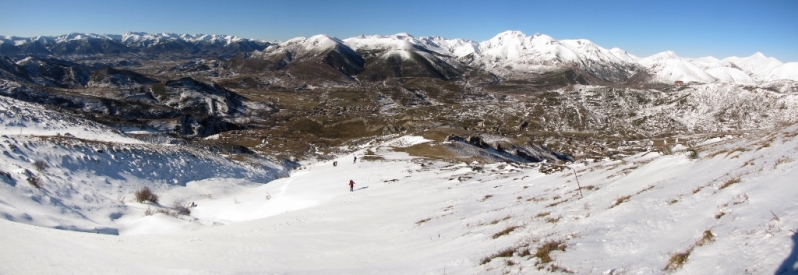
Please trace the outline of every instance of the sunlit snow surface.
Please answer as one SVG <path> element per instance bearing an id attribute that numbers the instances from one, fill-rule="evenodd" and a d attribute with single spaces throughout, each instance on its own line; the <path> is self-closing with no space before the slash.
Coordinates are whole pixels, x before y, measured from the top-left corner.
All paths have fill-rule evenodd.
<path id="1" fill-rule="evenodd" d="M 669 155 L 649 151 L 617 161 L 570 164 L 578 176 L 568 169 L 548 175 L 538 172 L 536 165 L 445 162 L 417 159 L 390 149 L 432 141 L 410 136 L 371 142 L 353 155 L 341 155 L 335 168 L 331 161 L 307 163 L 283 179 L 279 166 L 254 167 L 183 149 L 131 143 L 123 136 L 110 131 L 89 141 L 2 131 L 0 169 L 12 178 L 0 175 L 0 244 L 0 273 L 5 274 L 428 274 L 548 274 L 552 264 L 577 274 L 775 274 L 782 268 L 794 275 L 798 221 L 797 126 L 791 126 L 774 131 L 734 136 L 709 137 L 697 147 L 699 157 L 694 160 L 682 146 Z M 177 201 L 196 204 L 190 216 L 144 215 L 145 210 L 162 206 L 134 202 L 132 192 L 147 185 L 160 195 L 163 208 Z M 34 106 L 3 98 L 3 125 L 22 123 L 28 131 L 44 131 L 44 122 L 55 123 L 44 109 L 13 117 L 4 112 L 14 105 L 25 110 Z M 542 243 L 552 240 L 567 244 L 565 251 L 551 251 L 552 263 L 540 264 L 534 253 Z M 105 128 L 75 120 L 76 128 L 61 129 L 77 136 L 105 132 Z M 672 254 L 691 251 L 683 267 L 672 272 L 664 270 Z M 482 260 L 507 248 L 517 249 L 515 256 L 494 258 L 482 265 Z M 42 188 L 37 190 L 26 182 L 27 173 L 45 178 Z M 368 149 L 385 160 L 362 161 Z M 697 245 L 705 231 L 710 231 L 715 241 Z M 50 166 L 40 171 L 33 166 L 35 160 L 43 160 Z M 519 227 L 503 236 L 496 234 L 513 226 Z M 355 181 L 354 192 L 349 192 L 348 180 Z M 524 249 L 531 249 L 531 255 L 519 256 Z"/>

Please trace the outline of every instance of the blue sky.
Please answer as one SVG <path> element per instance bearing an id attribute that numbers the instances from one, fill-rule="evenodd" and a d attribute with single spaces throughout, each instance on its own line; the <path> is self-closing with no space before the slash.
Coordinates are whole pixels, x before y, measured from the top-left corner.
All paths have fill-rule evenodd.
<path id="1" fill-rule="evenodd" d="M 791 0 L 771 1 L 654 1 L 645 0 L 627 1 L 594 0 L 526 1 L 437 1 L 433 0 L 371 1 L 360 0 L 344 1 L 315 1 L 305 0 L 283 1 L 237 1 L 174 0 L 154 1 L 146 0 L 124 1 L 2 0 L 0 4 L 0 35 L 31 36 L 64 34 L 74 32 L 121 34 L 127 31 L 226 34 L 269 40 L 280 40 L 325 33 L 342 39 L 362 34 L 390 34 L 406 32 L 416 36 L 437 36 L 484 41 L 505 30 L 519 30 L 527 34 L 542 33 L 558 39 L 588 39 L 605 48 L 618 47 L 638 56 L 644 57 L 670 49 L 683 57 L 714 56 L 720 58 L 731 56 L 748 56 L 758 51 L 786 62 L 798 62 L 798 1 Z"/>

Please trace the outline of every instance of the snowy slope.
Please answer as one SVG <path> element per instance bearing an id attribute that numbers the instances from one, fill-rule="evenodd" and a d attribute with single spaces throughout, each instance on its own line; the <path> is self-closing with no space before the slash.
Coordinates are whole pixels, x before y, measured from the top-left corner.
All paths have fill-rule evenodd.
<path id="1" fill-rule="evenodd" d="M 556 270 L 584 274 L 794 274 L 798 223 L 798 192 L 794 180 L 798 175 L 798 126 L 792 125 L 775 132 L 706 137 L 694 145 L 699 158 L 692 158 L 684 145 L 673 146 L 673 154 L 663 155 L 655 151 L 629 156 L 621 160 L 570 164 L 578 176 L 568 169 L 550 174 L 541 173 L 536 165 L 500 163 L 490 164 L 441 162 L 412 158 L 394 149 L 432 141 L 414 137 L 400 137 L 370 142 L 354 155 L 360 158 L 353 164 L 353 155 L 339 156 L 337 168 L 328 162 L 307 163 L 288 177 L 261 184 L 251 183 L 269 181 L 275 173 L 237 165 L 209 155 L 189 156 L 188 151 L 159 147 L 149 150 L 147 146 L 86 143 L 7 134 L 3 138 L 0 170 L 10 173 L 11 179 L 0 175 L 1 209 L 5 214 L 0 222 L 0 237 L 0 273 L 21 274 L 70 273 L 93 274 L 122 273 L 195 274 L 199 273 L 340 274 L 546 274 Z M 145 209 L 162 207 L 132 202 L 129 194 L 144 185 L 153 187 L 166 205 L 173 201 L 196 202 L 189 216 L 144 215 Z M 48 179 L 42 189 L 34 189 L 22 179 L 25 168 Z M 690 253 L 683 266 L 664 272 L 670 258 L 678 253 Z M 537 249 L 552 241 L 551 262 L 544 263 Z M 30 160 L 44 160 L 50 167 L 37 172 Z M 362 162 L 367 148 L 382 158 Z M 32 225 L 120 235 L 84 233 L 38 227 Z M 346 182 L 354 179 L 356 192 L 349 192 Z"/>
<path id="2" fill-rule="evenodd" d="M 714 78 L 717 82 L 724 83 L 733 83 L 747 85 L 754 85 L 757 83 L 749 75 L 739 69 L 727 67 L 713 67 L 715 68 L 706 69 L 705 72 Z"/>
<path id="3" fill-rule="evenodd" d="M 360 50 L 373 51 L 414 51 L 423 50 L 442 55 L 449 55 L 451 54 L 447 49 L 436 43 L 431 39 L 419 39 L 407 33 L 401 33 L 387 36 L 375 35 L 363 35 L 345 39 L 344 43 L 356 51 Z"/>
<path id="4" fill-rule="evenodd" d="M 770 81 L 787 79 L 788 80 L 798 81 L 798 62 L 792 62 L 788 63 L 785 63 L 774 68 L 762 76 L 762 79 Z"/>
<path id="5" fill-rule="evenodd" d="M 774 58 L 766 56 L 760 52 L 758 52 L 748 57 L 741 58 L 736 56 L 725 58 L 723 60 L 734 64 L 740 68 L 751 74 L 755 76 L 763 76 L 778 66 L 782 65 L 782 63 Z"/>
<path id="6" fill-rule="evenodd" d="M 458 58 L 463 58 L 469 56 L 476 57 L 481 55 L 479 47 L 479 43 L 470 40 L 460 39 L 448 39 L 438 36 L 431 37 L 421 37 L 417 39 L 422 41 L 424 45 L 429 45 L 435 48 L 441 48 L 446 50 L 446 54 L 454 56 Z"/>
<path id="7" fill-rule="evenodd" d="M 195 195 L 216 189 L 222 190 L 249 185 L 258 185 L 286 175 L 285 168 L 266 161 L 250 164 L 233 162 L 215 154 L 189 147 L 171 145 L 147 144 L 108 127 L 40 106 L 0 96 L 0 148 L 3 152 L 0 159 L 0 215 L 7 220 L 46 227 L 78 231 L 117 234 L 139 233 L 148 221 L 139 217 L 149 206 L 159 210 L 159 205 L 147 205 L 133 202 L 133 192 L 145 186 L 163 194 L 161 202 L 166 205 L 182 201 L 191 194 Z M 37 189 L 31 182 L 39 182 L 41 187 Z"/>
<path id="8" fill-rule="evenodd" d="M 687 60 L 680 57 L 671 51 L 667 51 L 643 58 L 639 61 L 646 69 L 649 73 L 654 75 L 655 80 L 664 83 L 673 83 L 676 81 L 682 81 L 686 83 L 691 82 L 700 82 L 705 83 L 714 82 L 716 79 L 699 67 L 693 64 Z"/>
<path id="9" fill-rule="evenodd" d="M 323 34 L 310 37 L 309 38 L 301 37 L 294 38 L 287 41 L 270 45 L 270 46 L 262 51 L 262 55 L 269 55 L 289 53 L 294 59 L 307 58 L 311 58 L 339 46 L 344 46 L 343 42 L 336 38 Z"/>

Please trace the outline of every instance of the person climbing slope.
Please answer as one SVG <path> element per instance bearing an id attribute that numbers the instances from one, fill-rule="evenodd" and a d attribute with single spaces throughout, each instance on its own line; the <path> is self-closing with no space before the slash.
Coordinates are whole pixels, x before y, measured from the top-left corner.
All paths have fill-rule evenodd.
<path id="1" fill-rule="evenodd" d="M 350 187 L 350 192 L 353 192 L 353 187 L 355 183 L 354 181 L 350 179 L 349 185 Z"/>

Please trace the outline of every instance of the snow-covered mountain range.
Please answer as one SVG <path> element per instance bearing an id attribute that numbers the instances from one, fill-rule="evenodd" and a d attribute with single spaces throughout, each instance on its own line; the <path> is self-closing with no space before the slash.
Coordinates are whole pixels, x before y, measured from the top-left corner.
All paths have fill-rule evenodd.
<path id="1" fill-rule="evenodd" d="M 527 35 L 518 31 L 505 31 L 488 40 L 480 42 L 463 39 L 446 39 L 438 36 L 426 37 L 415 37 L 406 33 L 390 35 L 364 35 L 343 39 L 322 35 L 294 38 L 284 42 L 269 42 L 226 35 L 186 34 L 129 32 L 122 35 L 106 35 L 73 33 L 59 36 L 44 36 L 28 38 L 9 36 L 0 36 L 0 55 L 60 55 L 143 52 L 148 53 L 172 52 L 222 54 L 235 54 L 245 52 L 270 59 L 277 57 L 276 63 L 285 65 L 312 52 L 318 56 L 333 49 L 345 57 L 342 62 L 350 68 L 338 70 L 351 77 L 363 71 L 374 75 L 374 70 L 384 74 L 386 64 L 379 63 L 369 71 L 360 59 L 373 60 L 391 60 L 388 65 L 403 61 L 422 63 L 436 74 L 451 77 L 468 67 L 484 69 L 499 76 L 511 78 L 519 74 L 559 69 L 567 67 L 579 68 L 605 81 L 614 82 L 623 82 L 640 73 L 648 74 L 652 82 L 673 84 L 679 81 L 686 83 L 724 83 L 752 85 L 782 80 L 798 81 L 798 62 L 784 63 L 758 52 L 748 57 L 730 57 L 722 59 L 707 57 L 694 59 L 680 57 L 671 50 L 642 58 L 632 55 L 619 48 L 606 49 L 586 39 L 570 40 L 557 40 L 544 34 Z"/>

